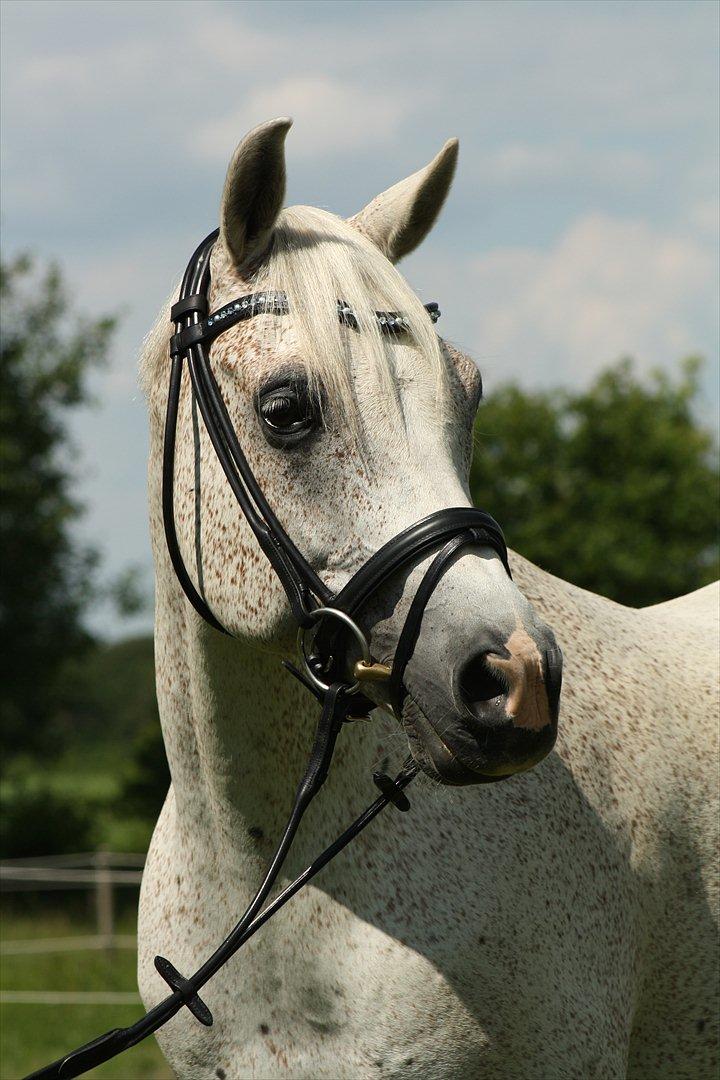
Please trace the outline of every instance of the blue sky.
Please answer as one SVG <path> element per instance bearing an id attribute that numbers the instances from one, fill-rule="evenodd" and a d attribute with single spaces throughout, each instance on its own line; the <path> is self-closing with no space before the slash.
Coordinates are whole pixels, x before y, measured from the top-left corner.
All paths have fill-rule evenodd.
<path id="1" fill-rule="evenodd" d="M 2 222 L 5 253 L 27 249 L 61 261 L 81 312 L 122 314 L 110 367 L 95 382 L 100 406 L 74 423 L 82 494 L 89 507 L 82 534 L 102 549 L 108 573 L 133 563 L 150 569 L 145 503 L 145 414 L 135 377 L 138 346 L 196 242 L 214 226 L 225 168 L 234 145 L 251 126 L 276 115 L 291 115 L 296 123 L 288 138 L 288 200 L 352 214 L 380 190 L 423 165 L 451 134 L 461 138 L 458 178 L 436 231 L 402 268 L 422 297 L 441 301 L 443 334 L 467 348 L 481 365 L 488 388 L 510 377 L 528 386 L 581 385 L 619 355 L 633 354 L 641 367 L 670 366 L 690 351 L 706 355 L 707 416 L 712 418 L 717 402 L 718 312 L 718 5 L 712 0 L 696 2 L 398 2 L 92 2 L 5 0 L 2 10 Z M 94 624 L 111 634 L 119 629 L 111 612 L 100 610 Z"/>

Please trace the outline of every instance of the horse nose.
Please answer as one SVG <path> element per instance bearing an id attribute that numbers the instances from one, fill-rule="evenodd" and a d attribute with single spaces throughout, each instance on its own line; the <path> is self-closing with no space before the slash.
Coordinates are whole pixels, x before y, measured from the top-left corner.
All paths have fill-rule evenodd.
<path id="1" fill-rule="evenodd" d="M 492 771 L 504 775 L 528 767 L 547 753 L 555 742 L 561 675 L 561 656 L 553 640 L 541 651 L 534 639 L 523 629 L 514 632 L 505 644 L 496 648 L 477 652 L 460 667 L 455 682 L 455 692 L 467 732 L 476 742 L 487 765 L 492 762 Z"/>
<path id="2" fill-rule="evenodd" d="M 473 656 L 460 670 L 457 681 L 457 695 L 463 705 L 472 712 L 483 703 L 504 697 L 508 685 L 500 679 L 499 673 L 494 672 L 488 659 L 494 657 L 495 653 L 483 651 Z"/>

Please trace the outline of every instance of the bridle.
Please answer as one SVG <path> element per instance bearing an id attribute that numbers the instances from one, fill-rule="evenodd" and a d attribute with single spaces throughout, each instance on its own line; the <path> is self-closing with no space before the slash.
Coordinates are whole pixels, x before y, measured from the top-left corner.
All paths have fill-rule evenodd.
<path id="1" fill-rule="evenodd" d="M 162 505 L 167 546 L 174 571 L 188 600 L 207 623 L 220 633 L 228 633 L 192 580 L 182 556 L 176 530 L 174 510 L 174 468 L 178 411 L 184 366 L 188 369 L 194 398 L 223 471 L 245 517 L 285 591 L 298 631 L 302 670 L 287 662 L 283 664 L 318 700 L 322 707 L 306 771 L 297 789 L 291 813 L 264 878 L 251 903 L 228 936 L 192 976 L 184 978 L 167 958 L 155 957 L 155 967 L 172 992 L 131 1026 L 112 1030 L 30 1075 L 26 1080 L 76 1077 L 152 1035 L 185 1006 L 202 1025 L 210 1026 L 214 1019 L 198 992 L 263 924 L 303 887 L 391 802 L 401 811 L 410 809 L 404 791 L 418 770 L 410 758 L 395 778 L 379 772 L 372 777 L 381 794 L 334 842 L 267 906 L 263 907 L 276 880 L 305 811 L 327 777 L 339 731 L 346 721 L 366 716 L 376 705 L 362 693 L 363 683 L 386 681 L 390 703 L 399 717 L 405 691 L 402 677 L 414 651 L 426 605 L 442 576 L 463 549 L 488 545 L 497 553 L 510 576 L 506 545 L 499 525 L 488 513 L 470 506 L 438 510 L 396 535 L 371 556 L 335 596 L 300 552 L 269 505 L 239 443 L 209 360 L 209 344 L 227 329 L 258 314 L 287 315 L 288 298 L 277 292 L 245 295 L 209 313 L 210 254 L 220 232 L 216 229 L 200 244 L 189 261 L 171 317 L 175 330 L 170 345 L 171 365 L 164 438 Z M 358 622 L 366 603 L 393 575 L 435 552 L 410 605 L 391 667 L 374 662 L 366 636 Z M 407 334 L 408 324 L 402 313 L 376 312 L 381 332 L 391 335 Z M 351 330 L 358 326 L 351 304 L 338 299 L 338 319 Z M 346 675 L 348 634 L 360 654 L 351 679 Z M 438 306 L 425 306 L 433 323 L 439 318 Z"/>

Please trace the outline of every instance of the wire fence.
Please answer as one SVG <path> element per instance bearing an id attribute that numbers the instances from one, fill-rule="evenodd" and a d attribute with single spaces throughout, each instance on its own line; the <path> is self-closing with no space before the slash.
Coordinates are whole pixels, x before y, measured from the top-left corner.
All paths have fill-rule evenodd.
<path id="1" fill-rule="evenodd" d="M 136 1004 L 141 1000 L 138 992 L 109 991 L 84 992 L 62 991 L 0 991 L 0 1004 L 57 1005 L 88 1005 L 106 1004 L 115 1005 Z"/>
<path id="2" fill-rule="evenodd" d="M 116 888 L 139 887 L 145 860 L 145 855 L 100 851 L 0 861 L 0 890 L 4 893 L 33 891 L 38 892 L 73 889 L 94 890 L 96 934 L 56 938 L 13 939 L 0 941 L 0 958 L 12 956 L 97 950 L 136 949 L 136 936 L 117 933 L 115 893 Z M 138 1004 L 138 992 L 110 991 L 78 992 L 72 991 L 34 991 L 4 990 L 0 993 L 0 1003 L 37 1005 Z"/>

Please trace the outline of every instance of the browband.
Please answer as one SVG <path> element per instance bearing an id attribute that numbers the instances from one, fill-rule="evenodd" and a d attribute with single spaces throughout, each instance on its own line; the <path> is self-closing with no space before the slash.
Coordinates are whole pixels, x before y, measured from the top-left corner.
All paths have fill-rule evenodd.
<path id="1" fill-rule="evenodd" d="M 207 297 L 203 294 L 194 294 L 178 301 L 171 309 L 171 321 L 176 322 L 188 315 L 197 313 L 202 320 L 173 335 L 170 342 L 170 357 L 184 353 L 192 346 L 211 343 L 219 335 L 234 325 L 260 314 L 287 315 L 290 309 L 286 294 L 282 292 L 264 292 L 244 295 L 208 315 Z M 375 316 L 381 331 L 389 335 L 405 334 L 409 329 L 409 321 L 400 313 L 376 311 Z M 345 301 L 337 300 L 337 312 L 340 323 L 354 329 L 358 328 L 357 318 L 353 309 Z M 433 324 L 437 322 L 441 314 L 437 303 L 429 303 L 424 306 Z"/>

